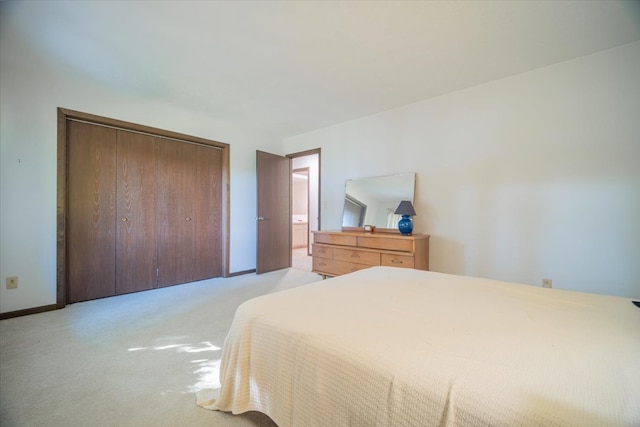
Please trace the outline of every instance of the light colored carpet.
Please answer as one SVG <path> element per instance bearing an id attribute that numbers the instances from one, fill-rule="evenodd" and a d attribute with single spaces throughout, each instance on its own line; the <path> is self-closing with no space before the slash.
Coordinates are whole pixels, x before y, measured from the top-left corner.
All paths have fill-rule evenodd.
<path id="1" fill-rule="evenodd" d="M 311 272 L 312 268 L 312 257 L 308 255 L 307 248 L 292 249 L 292 267 L 298 269 L 299 269 Z"/>
<path id="2" fill-rule="evenodd" d="M 242 302 L 257 296 L 321 280 L 319 275 L 292 268 L 259 275 L 252 274 L 225 279 L 215 279 L 69 305 L 61 310 L 4 320 L 0 322 L 0 426 L 20 426 L 275 426 L 264 414 L 252 413 L 237 416 L 203 409 L 195 405 L 195 390 L 213 387 L 218 379 L 218 368 L 222 345 L 236 309 Z"/>

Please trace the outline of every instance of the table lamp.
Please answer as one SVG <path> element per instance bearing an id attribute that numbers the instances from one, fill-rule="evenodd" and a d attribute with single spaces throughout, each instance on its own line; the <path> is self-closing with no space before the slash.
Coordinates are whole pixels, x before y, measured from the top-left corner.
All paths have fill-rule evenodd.
<path id="1" fill-rule="evenodd" d="M 417 215 L 411 202 L 411 201 L 401 201 L 394 213 L 402 216 L 398 223 L 398 228 L 401 234 L 406 235 L 411 235 L 413 228 L 413 223 L 410 217 Z"/>

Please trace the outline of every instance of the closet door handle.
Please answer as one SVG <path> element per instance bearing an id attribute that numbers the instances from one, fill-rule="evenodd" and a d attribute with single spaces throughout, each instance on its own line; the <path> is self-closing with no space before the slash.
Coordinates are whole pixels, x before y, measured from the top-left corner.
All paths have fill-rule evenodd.
<path id="1" fill-rule="evenodd" d="M 191 221 L 191 217 L 186 217 L 185 220 L 187 221 Z"/>
<path id="2" fill-rule="evenodd" d="M 126 222 L 129 220 L 125 217 L 122 217 L 121 220 L 122 222 Z"/>

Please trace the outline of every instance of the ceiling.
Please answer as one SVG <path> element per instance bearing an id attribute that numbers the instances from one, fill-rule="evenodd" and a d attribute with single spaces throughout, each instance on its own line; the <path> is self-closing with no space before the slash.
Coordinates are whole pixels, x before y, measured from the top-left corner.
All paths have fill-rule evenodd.
<path id="1" fill-rule="evenodd" d="M 374 1 L 341 2 L 337 1 L 235 1 L 19 2 L 2 5 L 2 23 L 30 49 L 113 91 L 125 91 L 132 96 L 177 104 L 181 108 L 282 138 L 317 129 L 628 43 L 640 40 L 640 2 L 605 1 L 430 1 L 426 2 Z"/>

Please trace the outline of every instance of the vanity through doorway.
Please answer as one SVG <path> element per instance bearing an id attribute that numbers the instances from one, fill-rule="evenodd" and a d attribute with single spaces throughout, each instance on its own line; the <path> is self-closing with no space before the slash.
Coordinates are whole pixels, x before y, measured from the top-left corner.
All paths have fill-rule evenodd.
<path id="1" fill-rule="evenodd" d="M 313 232 L 320 229 L 320 148 L 287 155 L 291 160 L 291 222 L 292 226 L 291 233 L 291 267 L 310 272 L 312 268 L 312 253 Z"/>

